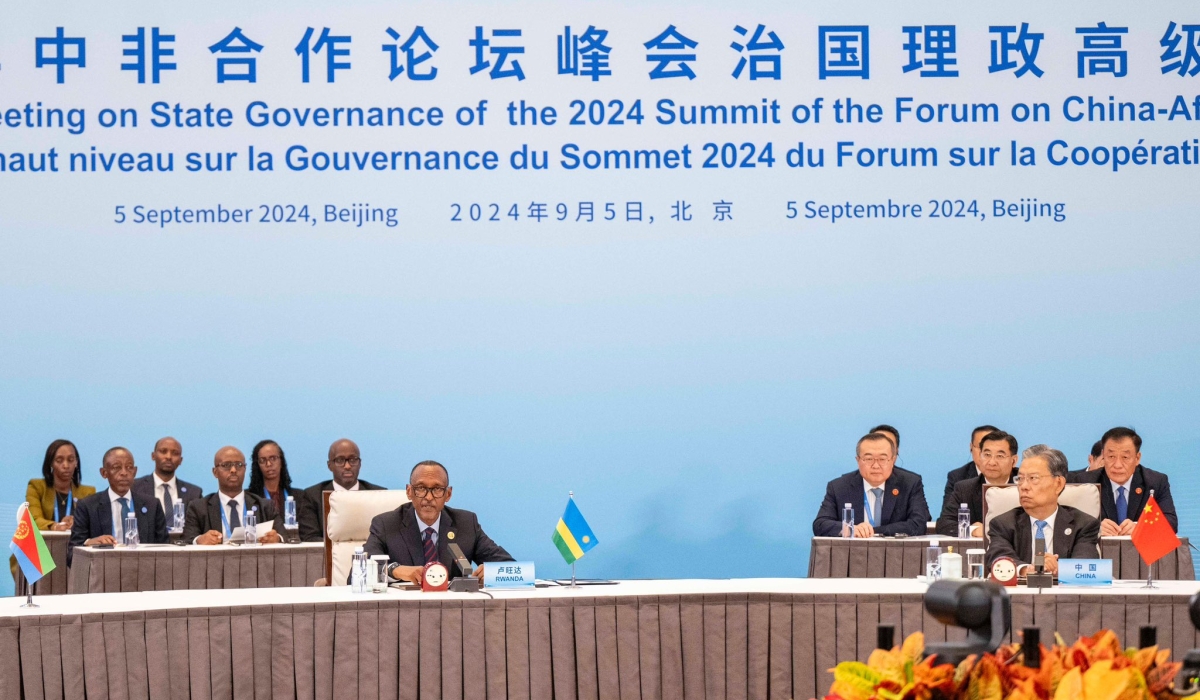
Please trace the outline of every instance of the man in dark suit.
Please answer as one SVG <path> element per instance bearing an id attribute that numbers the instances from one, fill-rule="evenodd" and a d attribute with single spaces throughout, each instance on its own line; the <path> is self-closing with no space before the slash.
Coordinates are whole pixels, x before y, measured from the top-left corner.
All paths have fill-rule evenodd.
<path id="1" fill-rule="evenodd" d="M 972 431 L 969 446 L 972 460 L 963 465 L 948 472 L 947 478 L 944 488 L 942 511 L 946 510 L 946 502 L 953 502 L 953 491 L 956 484 L 960 481 L 980 475 L 981 451 L 980 442 L 984 436 L 999 429 L 990 425 L 982 425 L 977 427 Z"/>
<path id="2" fill-rule="evenodd" d="M 1178 531 L 1178 520 L 1167 475 L 1142 466 L 1140 450 L 1142 439 L 1132 428 L 1116 427 L 1107 431 L 1101 439 L 1103 468 L 1085 472 L 1073 472 L 1070 481 L 1078 483 L 1099 483 L 1101 487 L 1101 537 L 1131 535 L 1135 525 L 1147 503 L 1151 491 L 1173 530 Z"/>
<path id="3" fill-rule="evenodd" d="M 983 436 L 979 442 L 979 475 L 962 480 L 955 484 L 952 498 L 945 501 L 935 529 L 939 535 L 958 537 L 958 512 L 961 504 L 966 502 L 970 511 L 972 537 L 982 537 L 983 486 L 987 484 L 1002 485 L 1011 483 L 1018 454 L 1018 444 L 1015 437 L 1003 431 L 996 430 Z"/>
<path id="4" fill-rule="evenodd" d="M 131 488 L 140 497 L 157 499 L 162 506 L 169 528 L 173 525 L 173 503 L 182 502 L 185 506 L 203 495 L 202 489 L 198 486 L 177 478 L 176 473 L 183 460 L 181 445 L 174 437 L 163 437 L 156 442 L 151 456 L 155 466 L 153 473 L 136 479 Z"/>
<path id="5" fill-rule="evenodd" d="M 925 534 L 929 513 L 920 475 L 895 468 L 896 450 L 891 438 L 880 433 L 871 433 L 859 439 L 856 447 L 857 471 L 848 473 L 829 482 L 826 494 L 813 525 L 813 531 L 815 536 L 846 536 L 842 531 L 842 507 L 849 502 L 854 510 L 855 524 L 853 535 L 859 537 L 902 534 L 916 536 Z"/>
<path id="6" fill-rule="evenodd" d="M 83 499 L 76 504 L 70 539 L 67 564 L 70 565 L 74 546 L 84 546 L 124 544 L 124 518 L 132 512 L 137 518 L 139 543 L 167 543 L 165 518 L 160 504 L 154 499 L 130 492 L 137 470 L 132 454 L 124 447 L 113 447 L 103 455 L 100 475 L 109 482 L 109 488 Z"/>
<path id="7" fill-rule="evenodd" d="M 460 574 L 449 544 L 457 544 L 467 558 L 477 565 L 472 575 L 482 579 L 483 563 L 514 560 L 507 551 L 489 538 L 480 527 L 475 513 L 445 506 L 452 494 L 447 471 L 443 465 L 433 461 L 422 461 L 412 469 L 406 491 L 410 501 L 394 511 L 385 512 L 373 518 L 364 548 L 368 556 L 387 555 L 390 560 L 388 572 L 393 579 L 419 583 L 422 570 L 427 563 L 438 561 L 445 565 L 453 577 Z"/>
<path id="8" fill-rule="evenodd" d="M 222 448 L 215 454 L 213 471 L 218 483 L 218 491 L 206 497 L 194 500 L 187 507 L 183 538 L 184 542 L 201 545 L 217 545 L 229 540 L 235 529 L 244 526 L 247 512 L 254 512 L 258 524 L 273 522 L 273 529 L 257 540 L 265 545 L 282 542 L 282 524 L 276 520 L 276 513 L 271 501 L 243 490 L 246 467 L 244 454 L 235 447 L 228 446 Z"/>
<path id="9" fill-rule="evenodd" d="M 361 458 L 358 446 L 352 440 L 340 439 L 330 445 L 326 467 L 331 471 L 333 478 L 311 486 L 304 490 L 297 506 L 300 539 L 305 542 L 324 542 L 324 518 L 323 493 L 327 491 L 346 490 L 383 490 L 385 487 L 375 485 L 358 478 L 361 467 Z"/>
<path id="10" fill-rule="evenodd" d="M 1025 568 L 1033 565 L 1038 539 L 1044 543 L 1046 573 L 1057 574 L 1059 558 L 1074 558 L 1093 559 L 1099 556 L 1098 540 L 1100 533 L 1100 523 L 1094 518 L 1076 509 L 1058 503 L 1058 498 L 1067 483 L 1067 459 L 1062 452 L 1044 445 L 1035 445 L 1025 451 L 1017 479 L 1020 507 L 994 517 L 988 528 L 989 542 L 986 555 L 988 569 L 996 558 L 1006 556 L 1013 558 L 1017 565 L 1018 575 Z"/>

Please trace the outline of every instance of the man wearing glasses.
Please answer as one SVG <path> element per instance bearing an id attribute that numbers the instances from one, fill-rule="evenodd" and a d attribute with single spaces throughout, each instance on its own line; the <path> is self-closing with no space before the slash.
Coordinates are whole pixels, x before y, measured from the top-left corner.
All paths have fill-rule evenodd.
<path id="1" fill-rule="evenodd" d="M 936 530 L 939 535 L 958 537 L 958 513 L 960 504 L 966 503 L 970 511 L 972 537 L 982 537 L 982 492 L 985 484 L 1002 485 L 1012 483 L 1018 452 L 1018 444 L 1016 438 L 1004 431 L 994 430 L 981 438 L 977 457 L 980 471 L 978 475 L 958 481 L 955 485 L 950 498 L 945 499 L 942 511 L 937 521 Z"/>
<path id="2" fill-rule="evenodd" d="M 254 494 L 244 491 L 243 487 L 246 471 L 245 455 L 235 447 L 222 447 L 215 455 L 213 471 L 218 483 L 217 492 L 189 503 L 186 510 L 183 541 L 199 545 L 217 545 L 229 541 L 235 529 L 244 526 L 246 513 L 253 512 L 258 523 L 275 522 L 276 513 L 271 502 Z M 273 529 L 257 540 L 264 544 L 281 543 L 280 523 L 276 522 Z"/>
<path id="3" fill-rule="evenodd" d="M 477 566 L 471 574 L 482 580 L 484 562 L 513 561 L 507 551 L 489 538 L 480 527 L 475 512 L 445 506 L 452 494 L 446 468 L 436 461 L 423 461 L 413 467 L 406 490 L 410 501 L 397 509 L 377 515 L 371 523 L 369 536 L 364 547 L 368 556 L 387 555 L 390 560 L 388 571 L 391 578 L 419 584 L 422 570 L 427 563 L 439 561 L 455 576 L 459 573 L 455 559 L 449 548 L 449 544 L 457 544 L 467 558 Z"/>
<path id="4" fill-rule="evenodd" d="M 330 491 L 384 490 L 386 488 L 358 479 L 361 463 L 360 451 L 356 443 L 348 439 L 339 439 L 329 447 L 327 466 L 332 474 L 333 478 L 314 485 L 304 490 L 297 504 L 299 531 L 300 539 L 305 542 L 324 542 L 324 517 L 323 492 Z"/>
<path id="5" fill-rule="evenodd" d="M 1020 507 L 992 518 L 988 530 L 989 543 L 986 555 L 988 568 L 999 556 L 1009 556 L 1016 562 L 1018 573 L 1031 566 L 1040 540 L 1045 554 L 1045 572 L 1057 574 L 1059 558 L 1094 559 L 1099 557 L 1098 541 L 1100 530 L 1100 521 L 1076 509 L 1057 502 L 1067 482 L 1068 464 L 1063 452 L 1044 445 L 1036 445 L 1025 450 L 1017 478 Z"/>
<path id="6" fill-rule="evenodd" d="M 925 535 L 929 514 L 921 477 L 913 472 L 895 469 L 896 447 L 891 438 L 881 433 L 871 433 L 859 439 L 856 447 L 857 471 L 847 473 L 828 483 L 826 494 L 813 525 L 814 536 L 831 537 L 842 536 L 842 514 L 845 503 L 853 507 L 855 522 L 854 537 L 888 536 L 900 534 L 915 536 Z"/>

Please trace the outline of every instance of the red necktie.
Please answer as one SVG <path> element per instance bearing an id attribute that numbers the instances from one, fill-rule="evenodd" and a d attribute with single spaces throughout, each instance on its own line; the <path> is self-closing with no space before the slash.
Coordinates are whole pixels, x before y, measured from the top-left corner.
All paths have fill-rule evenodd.
<path id="1" fill-rule="evenodd" d="M 427 527 L 424 532 L 423 545 L 424 558 L 426 564 L 437 561 L 437 549 L 435 541 L 435 533 L 433 527 Z"/>

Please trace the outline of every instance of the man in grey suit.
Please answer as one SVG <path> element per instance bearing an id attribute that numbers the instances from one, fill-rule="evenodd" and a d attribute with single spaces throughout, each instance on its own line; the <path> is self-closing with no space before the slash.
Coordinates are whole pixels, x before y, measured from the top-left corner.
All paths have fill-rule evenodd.
<path id="1" fill-rule="evenodd" d="M 484 562 L 514 561 L 508 552 L 489 538 L 480 526 L 474 512 L 445 506 L 452 494 L 446 467 L 432 460 L 421 462 L 414 466 L 406 490 L 410 502 L 395 510 L 383 513 L 373 518 L 364 548 L 368 556 L 387 555 L 390 560 L 388 571 L 392 579 L 419 583 L 424 565 L 434 561 L 442 562 L 454 576 L 458 573 L 454 557 L 449 548 L 450 543 L 457 544 L 467 558 L 478 566 L 472 574 L 482 580 Z"/>
<path id="2" fill-rule="evenodd" d="M 1058 504 L 1058 499 L 1067 482 L 1068 463 L 1063 452 L 1044 445 L 1036 445 L 1025 450 L 1016 481 L 1021 506 L 993 518 L 988 529 L 989 544 L 986 556 L 989 569 L 995 558 L 1009 556 L 1016 562 L 1018 573 L 1032 565 L 1038 540 L 1044 545 L 1046 573 L 1057 574 L 1059 558 L 1093 559 L 1099 556 L 1098 544 L 1100 524 L 1097 519 L 1072 507 Z"/>

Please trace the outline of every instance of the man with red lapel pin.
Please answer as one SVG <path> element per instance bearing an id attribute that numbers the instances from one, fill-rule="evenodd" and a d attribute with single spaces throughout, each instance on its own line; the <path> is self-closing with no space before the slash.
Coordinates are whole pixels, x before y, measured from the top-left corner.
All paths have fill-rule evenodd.
<path id="1" fill-rule="evenodd" d="M 829 482 L 825 496 L 813 525 L 814 536 L 836 537 L 842 534 L 842 514 L 845 503 L 852 504 L 855 520 L 854 537 L 870 537 L 876 534 L 885 536 L 900 534 L 916 536 L 925 534 L 929 513 L 921 478 L 917 473 L 895 468 L 896 444 L 888 433 L 872 432 L 859 439 L 856 448 L 857 471 L 852 471 Z"/>
<path id="2" fill-rule="evenodd" d="M 1072 482 L 1081 483 L 1099 483 L 1101 487 L 1101 537 L 1131 535 L 1152 491 L 1160 509 L 1174 531 L 1178 532 L 1178 520 L 1167 475 L 1145 467 L 1140 463 L 1142 439 L 1135 430 L 1127 427 L 1114 427 L 1101 437 L 1103 469 L 1073 474 Z"/>

